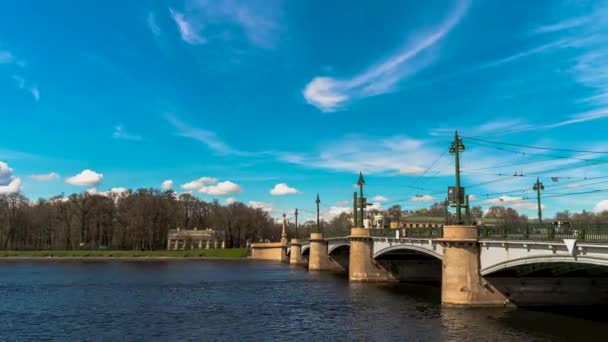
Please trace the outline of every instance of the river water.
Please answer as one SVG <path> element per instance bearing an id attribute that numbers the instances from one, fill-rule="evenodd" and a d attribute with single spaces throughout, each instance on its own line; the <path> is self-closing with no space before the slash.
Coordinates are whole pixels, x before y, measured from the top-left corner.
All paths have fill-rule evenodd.
<path id="1" fill-rule="evenodd" d="M 580 312 L 565 311 L 560 313 L 517 309 L 448 309 L 440 307 L 440 290 L 437 286 L 360 284 L 348 282 L 344 276 L 321 273 L 311 273 L 301 268 L 269 263 L 242 261 L 0 261 L 0 341 L 46 340 L 73 341 L 151 341 L 156 340 L 241 341 L 264 341 L 277 340 L 296 341 L 357 340 L 392 341 L 607 341 L 608 323 L 605 312 L 591 313 L 590 309 Z"/>

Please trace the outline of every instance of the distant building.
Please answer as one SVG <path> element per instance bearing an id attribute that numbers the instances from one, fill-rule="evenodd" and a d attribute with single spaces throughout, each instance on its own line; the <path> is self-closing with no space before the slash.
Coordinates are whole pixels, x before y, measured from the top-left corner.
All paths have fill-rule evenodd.
<path id="1" fill-rule="evenodd" d="M 225 248 L 225 242 L 214 229 L 209 229 L 199 230 L 196 228 L 189 230 L 185 230 L 178 228 L 176 229 L 169 230 L 167 240 L 168 240 L 167 247 L 168 250 L 181 250 L 200 249 L 221 248 Z"/>

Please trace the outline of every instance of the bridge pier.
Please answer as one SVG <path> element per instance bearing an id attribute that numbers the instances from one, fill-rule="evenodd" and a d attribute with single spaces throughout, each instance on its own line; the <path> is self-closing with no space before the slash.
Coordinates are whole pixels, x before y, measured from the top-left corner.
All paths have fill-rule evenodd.
<path id="1" fill-rule="evenodd" d="M 328 242 L 323 238 L 322 233 L 311 233 L 310 239 L 309 252 L 309 258 L 308 269 L 316 271 L 343 271 L 343 268 L 334 262 L 330 257 L 328 251 Z"/>
<path id="2" fill-rule="evenodd" d="M 439 240 L 443 246 L 442 287 L 442 304 L 448 306 L 482 306 L 505 305 L 509 304 L 508 299 L 490 284 L 484 280 L 480 273 L 480 253 L 477 226 L 455 225 L 443 227 L 443 238 Z"/>
<path id="3" fill-rule="evenodd" d="M 291 240 L 290 257 L 289 262 L 290 264 L 295 265 L 305 265 L 306 263 L 302 255 L 302 245 L 300 240 L 295 238 Z"/>
<path id="4" fill-rule="evenodd" d="M 369 229 L 361 228 L 351 228 L 351 235 L 349 238 L 350 245 L 349 268 L 349 281 L 374 282 L 396 281 L 393 275 L 376 263 L 373 257 L 373 240 L 370 236 Z"/>

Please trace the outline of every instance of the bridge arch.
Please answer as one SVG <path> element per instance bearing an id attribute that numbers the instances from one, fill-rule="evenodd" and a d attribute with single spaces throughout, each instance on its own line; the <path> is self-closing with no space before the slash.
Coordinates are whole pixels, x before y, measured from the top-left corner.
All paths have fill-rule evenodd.
<path id="1" fill-rule="evenodd" d="M 307 255 L 309 254 L 309 250 L 310 246 L 309 244 L 303 244 L 301 250 L 301 254 L 303 255 Z"/>
<path id="2" fill-rule="evenodd" d="M 483 276 L 490 276 L 494 273 L 502 271 L 516 268 L 520 266 L 539 264 L 565 263 L 568 264 L 582 264 L 608 267 L 608 259 L 604 259 L 596 257 L 592 257 L 581 255 L 575 257 L 562 255 L 545 255 L 543 256 L 525 257 L 503 261 L 493 265 L 488 266 L 480 270 L 480 274 Z"/>
<path id="3" fill-rule="evenodd" d="M 437 259 L 442 260 L 443 258 L 441 254 L 436 251 L 426 248 L 422 246 L 412 245 L 394 245 L 381 249 L 374 253 L 373 259 L 375 259 L 381 256 L 392 252 L 399 251 L 412 251 L 417 252 L 421 254 L 431 256 Z"/>
<path id="4" fill-rule="evenodd" d="M 330 255 L 334 252 L 341 248 L 346 248 L 346 247 L 350 248 L 350 244 L 346 242 L 342 243 L 336 244 L 330 244 L 328 247 L 328 254 Z"/>

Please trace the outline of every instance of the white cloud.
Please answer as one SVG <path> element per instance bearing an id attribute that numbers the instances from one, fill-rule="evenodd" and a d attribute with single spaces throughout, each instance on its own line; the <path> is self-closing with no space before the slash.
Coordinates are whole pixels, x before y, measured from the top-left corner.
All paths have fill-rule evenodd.
<path id="1" fill-rule="evenodd" d="M 303 91 L 303 95 L 307 102 L 325 112 L 331 112 L 339 109 L 345 104 L 350 101 L 369 96 L 377 95 L 392 91 L 395 86 L 403 79 L 414 74 L 428 65 L 431 59 L 423 53 L 428 51 L 448 34 L 464 16 L 469 6 L 469 0 L 460 2 L 444 21 L 428 35 L 418 37 L 409 42 L 405 48 L 381 62 L 370 67 L 366 70 L 349 78 L 339 79 L 320 76 L 315 77 L 308 83 Z"/>
<path id="2" fill-rule="evenodd" d="M 382 204 L 378 202 L 373 203 L 370 207 L 369 205 L 368 208 L 370 210 L 383 210 Z"/>
<path id="3" fill-rule="evenodd" d="M 26 88 L 37 102 L 40 98 L 40 91 L 37 85 L 29 86 L 28 88 L 28 83 L 24 77 L 17 75 L 12 75 L 11 77 L 15 82 L 18 88 L 24 90 L 26 90 Z"/>
<path id="4" fill-rule="evenodd" d="M 38 87 L 39 86 L 34 86 L 30 88 L 30 92 L 36 101 L 39 101 L 40 97 L 40 91 Z"/>
<path id="5" fill-rule="evenodd" d="M 13 170 L 14 169 L 10 168 L 6 162 L 0 161 L 0 185 L 5 185 L 9 183 L 13 177 L 13 173 L 12 175 Z"/>
<path id="6" fill-rule="evenodd" d="M 210 184 L 216 184 L 218 181 L 218 179 L 210 177 L 202 177 L 200 178 L 192 181 L 181 185 L 181 188 L 185 190 L 197 190 L 202 188 Z"/>
<path id="7" fill-rule="evenodd" d="M 282 1 L 276 1 L 266 0 L 262 1 L 204 0 L 185 0 L 186 5 L 184 11 L 180 12 L 170 9 L 171 14 L 179 29 L 183 40 L 191 44 L 199 44 L 209 42 L 227 41 L 232 44 L 235 40 L 244 40 L 256 47 L 268 49 L 274 47 L 278 41 L 278 34 L 281 30 L 282 10 Z M 221 32 L 221 34 L 203 34 L 208 32 L 212 33 Z"/>
<path id="8" fill-rule="evenodd" d="M 9 167 L 7 163 L 0 161 L 0 194 L 10 194 L 19 192 L 21 189 L 21 179 L 13 175 L 13 169 Z"/>
<path id="9" fill-rule="evenodd" d="M 161 34 L 161 30 L 157 23 L 156 19 L 156 15 L 154 12 L 150 12 L 147 17 L 147 23 L 150 30 L 153 34 L 157 36 Z"/>
<path id="10" fill-rule="evenodd" d="M 128 189 L 123 187 L 114 187 L 116 188 L 111 188 L 109 191 L 110 193 L 119 195 L 124 193 L 128 192 Z"/>
<path id="11" fill-rule="evenodd" d="M 252 155 L 251 153 L 242 151 L 235 150 L 220 139 L 217 136 L 214 132 L 190 126 L 177 119 L 173 114 L 167 114 L 166 118 L 174 127 L 178 131 L 176 134 L 183 137 L 196 140 L 206 145 L 211 150 L 221 155 L 233 155 L 248 156 Z"/>
<path id="12" fill-rule="evenodd" d="M 20 192 L 21 188 L 21 179 L 18 177 L 13 177 L 9 183 L 5 185 L 0 185 L 0 194 L 11 194 Z"/>
<path id="13" fill-rule="evenodd" d="M 248 204 L 251 207 L 255 209 L 260 209 L 267 212 L 272 212 L 273 208 L 271 204 L 269 203 L 262 202 L 256 201 L 249 201 Z"/>
<path id="14" fill-rule="evenodd" d="M 340 201 L 336 202 L 336 205 L 341 207 L 348 206 L 350 203 L 350 201 L 344 200 L 345 201 Z"/>
<path id="15" fill-rule="evenodd" d="M 372 200 L 378 202 L 383 202 L 388 201 L 388 198 L 385 197 L 380 195 L 378 195 L 374 197 L 373 196 Z"/>
<path id="16" fill-rule="evenodd" d="M 72 185 L 83 186 L 97 186 L 101 182 L 103 178 L 103 174 L 97 173 L 89 169 L 85 169 L 77 175 L 66 178 L 65 182 Z"/>
<path id="17" fill-rule="evenodd" d="M 217 195 L 219 196 L 233 194 L 241 192 L 241 187 L 237 184 L 230 181 L 219 182 L 217 185 L 204 186 L 199 189 L 199 192 L 204 193 L 210 195 Z"/>
<path id="18" fill-rule="evenodd" d="M 168 191 L 166 190 L 172 190 L 173 188 L 173 180 L 169 179 L 168 179 L 164 181 L 163 181 L 161 185 L 162 190 Z"/>
<path id="19" fill-rule="evenodd" d="M 100 192 L 94 187 L 93 188 L 87 189 L 86 192 L 87 193 L 91 195 L 96 195 L 108 197 L 116 196 L 119 197 L 124 195 L 128 193 L 129 189 L 122 187 L 117 187 L 109 189 L 108 191 Z"/>
<path id="20" fill-rule="evenodd" d="M 229 197 L 225 199 L 225 203 L 228 204 L 232 204 L 236 202 L 236 199 L 233 197 Z"/>
<path id="21" fill-rule="evenodd" d="M 333 219 L 334 217 L 338 216 L 343 213 L 350 213 L 352 212 L 352 208 L 347 206 L 331 206 L 331 207 L 323 212 L 321 216 L 323 216 L 324 219 L 329 220 Z"/>
<path id="22" fill-rule="evenodd" d="M 504 195 L 499 197 L 485 200 L 484 203 L 489 204 L 494 204 L 494 205 L 498 204 L 511 203 L 524 201 L 522 197 L 513 197 Z"/>
<path id="23" fill-rule="evenodd" d="M 13 75 L 12 78 L 16 83 L 19 89 L 23 89 L 25 88 L 25 84 L 26 82 L 24 78 L 18 75 Z"/>
<path id="24" fill-rule="evenodd" d="M 417 166 L 406 166 L 399 169 L 399 173 L 404 174 L 419 174 L 424 173 L 425 169 L 421 167 Z"/>
<path id="25" fill-rule="evenodd" d="M 429 195 L 415 195 L 417 196 L 412 196 L 410 199 L 410 201 L 417 202 L 430 202 L 435 200 L 435 198 L 433 196 Z"/>
<path id="26" fill-rule="evenodd" d="M 276 196 L 295 194 L 301 193 L 295 188 L 290 187 L 285 183 L 280 183 L 275 185 L 273 189 L 270 190 L 270 194 Z"/>
<path id="27" fill-rule="evenodd" d="M 139 135 L 130 133 L 126 131 L 122 125 L 118 125 L 114 127 L 113 138 L 118 139 L 128 140 L 135 141 L 141 141 L 142 137 Z"/>
<path id="28" fill-rule="evenodd" d="M 170 8 L 170 14 L 177 26 L 181 36 L 182 40 L 187 43 L 193 45 L 197 45 L 205 43 L 206 39 L 203 37 L 201 32 L 202 28 L 200 24 L 195 20 L 190 20 L 188 17 L 187 19 L 185 14 L 174 10 Z"/>
<path id="29" fill-rule="evenodd" d="M 539 208 L 538 207 L 537 203 L 529 202 L 517 202 L 512 204 L 508 204 L 506 205 L 516 209 L 531 210 L 536 210 Z M 543 204 L 541 204 L 541 208 L 544 209 L 545 209 L 545 205 Z"/>
<path id="30" fill-rule="evenodd" d="M 430 166 L 443 151 L 439 148 L 431 147 L 431 142 L 414 139 L 402 136 L 395 136 L 384 138 L 378 138 L 349 135 L 341 140 L 333 142 L 323 142 L 322 149 L 315 154 L 291 153 L 276 153 L 277 157 L 284 162 L 300 165 L 304 167 L 326 169 L 337 171 L 372 173 L 397 173 L 402 169 L 411 168 L 410 160 L 414 160 L 423 165 L 427 164 Z M 444 158 L 441 163 L 434 165 L 435 170 L 447 171 L 447 163 Z M 407 158 L 399 158 L 398 155 L 407 155 Z"/>
<path id="31" fill-rule="evenodd" d="M 469 197 L 469 201 L 473 201 L 477 200 L 477 199 L 476 195 L 472 194 L 470 194 Z"/>
<path id="32" fill-rule="evenodd" d="M 601 200 L 595 205 L 593 211 L 597 213 L 602 212 L 608 210 L 608 200 Z"/>
<path id="33" fill-rule="evenodd" d="M 535 33 L 549 33 L 554 32 L 561 31 L 574 28 L 579 27 L 589 22 L 590 18 L 588 17 L 574 17 L 576 18 L 571 18 L 561 21 L 557 23 L 546 25 L 541 26 L 535 29 Z"/>
<path id="34" fill-rule="evenodd" d="M 42 182 L 56 179 L 60 178 L 58 174 L 54 172 L 51 172 L 47 174 L 35 174 L 30 176 L 31 179 Z"/>

